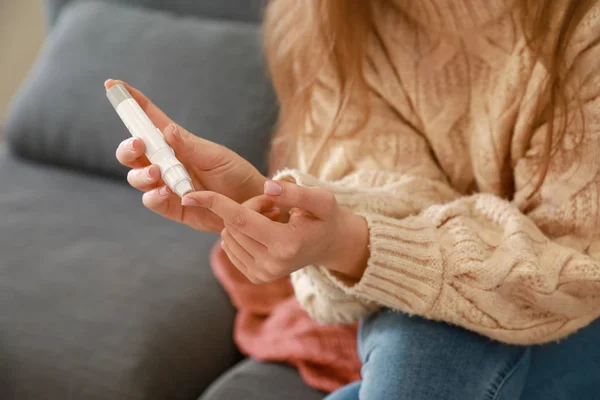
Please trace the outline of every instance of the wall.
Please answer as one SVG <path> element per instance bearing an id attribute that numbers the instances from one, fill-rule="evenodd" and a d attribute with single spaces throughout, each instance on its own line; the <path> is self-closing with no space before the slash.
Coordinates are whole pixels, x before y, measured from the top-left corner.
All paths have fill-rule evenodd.
<path id="1" fill-rule="evenodd" d="M 38 52 L 43 40 L 45 27 L 43 17 L 42 0 L 0 0 L 0 121 L 4 120 L 10 99 L 28 72 Z"/>

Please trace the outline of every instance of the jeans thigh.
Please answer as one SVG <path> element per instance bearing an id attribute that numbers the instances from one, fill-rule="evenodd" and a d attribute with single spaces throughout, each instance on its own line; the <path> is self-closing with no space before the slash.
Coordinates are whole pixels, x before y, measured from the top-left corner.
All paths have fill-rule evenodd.
<path id="1" fill-rule="evenodd" d="M 349 384 L 326 396 L 323 400 L 359 400 L 359 395 L 361 384 L 360 380 Z"/>
<path id="2" fill-rule="evenodd" d="M 527 381 L 521 400 L 536 400 L 540 399 L 549 400 L 591 400 L 600 399 L 600 318 L 585 328 L 559 342 L 532 347 L 532 352 L 530 372 Z"/>
<path id="3" fill-rule="evenodd" d="M 527 378 L 531 354 L 529 348 L 509 345 L 497 342 L 458 327 L 386 310 L 368 317 L 361 322 L 359 333 L 359 351 L 363 364 L 363 379 L 360 389 L 360 398 L 372 400 L 383 399 L 413 400 L 446 399 L 467 399 L 512 400 L 519 399 Z"/>

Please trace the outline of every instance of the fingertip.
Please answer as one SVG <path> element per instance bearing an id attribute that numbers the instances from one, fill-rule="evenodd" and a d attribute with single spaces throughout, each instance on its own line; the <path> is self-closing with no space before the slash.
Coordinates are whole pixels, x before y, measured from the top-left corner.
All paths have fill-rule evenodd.
<path id="1" fill-rule="evenodd" d="M 134 162 L 145 153 L 145 145 L 141 139 L 135 138 L 130 138 L 121 142 L 115 151 L 115 155 L 119 162 L 124 165 L 131 166 L 130 163 Z"/>
<path id="2" fill-rule="evenodd" d="M 124 81 L 119 79 L 109 79 L 105 82 L 105 86 L 108 82 L 110 88 L 111 87 L 117 84 L 121 84 L 129 88 L 131 86 Z"/>
<path id="3" fill-rule="evenodd" d="M 145 144 L 142 139 L 136 137 L 132 139 L 132 146 L 135 153 L 139 155 L 145 151 Z"/>
<path id="4" fill-rule="evenodd" d="M 181 203 L 182 206 L 194 206 L 198 205 L 197 201 L 189 196 L 190 195 L 187 195 L 182 198 Z"/>
<path id="5" fill-rule="evenodd" d="M 157 165 L 153 164 L 151 164 L 148 168 L 147 170 L 148 174 L 152 180 L 153 182 L 159 179 L 161 174 L 160 173 L 160 169 Z M 166 188 L 169 190 L 170 190 L 168 187 Z"/>
<path id="6" fill-rule="evenodd" d="M 197 206 L 205 208 L 212 209 L 215 204 L 215 202 L 219 200 L 219 197 L 224 197 L 217 193 L 209 191 L 203 190 L 196 190 L 198 191 L 191 192 L 185 195 L 181 200 L 181 204 L 185 206 Z"/>
<path id="7" fill-rule="evenodd" d="M 281 210 L 277 207 L 273 207 L 273 208 L 266 210 L 265 213 L 279 213 L 280 211 Z"/>
<path id="8" fill-rule="evenodd" d="M 112 79 L 107 79 L 104 83 L 104 87 L 107 89 L 109 89 L 113 84 L 114 80 Z"/>
<path id="9" fill-rule="evenodd" d="M 169 197 L 172 192 L 170 190 L 167 186 L 161 186 L 161 187 L 153 189 L 149 191 L 144 193 L 142 197 L 142 204 L 149 209 L 156 211 L 157 207 L 165 202 Z"/>
<path id="10" fill-rule="evenodd" d="M 175 144 L 181 142 L 182 142 L 182 136 L 180 130 L 180 129 L 177 124 L 173 123 L 170 123 L 165 129 L 163 133 L 164 133 L 165 137 L 169 143 L 170 144 Z"/>
<path id="11" fill-rule="evenodd" d="M 165 185 L 163 186 L 158 188 L 158 195 L 164 198 L 168 196 L 174 192 L 167 186 Z"/>
<path id="12" fill-rule="evenodd" d="M 264 184 L 264 194 L 268 196 L 280 196 L 283 192 L 283 187 L 281 183 L 276 181 L 271 180 L 267 180 Z"/>
<path id="13" fill-rule="evenodd" d="M 274 221 L 278 220 L 281 215 L 281 213 L 280 209 L 276 208 L 274 208 L 263 213 L 263 215 L 272 220 L 273 221 Z"/>
<path id="14" fill-rule="evenodd" d="M 157 198 L 157 189 L 154 189 L 147 192 L 143 193 L 142 198 L 142 204 L 147 208 L 151 210 L 154 208 L 155 200 L 156 196 Z"/>

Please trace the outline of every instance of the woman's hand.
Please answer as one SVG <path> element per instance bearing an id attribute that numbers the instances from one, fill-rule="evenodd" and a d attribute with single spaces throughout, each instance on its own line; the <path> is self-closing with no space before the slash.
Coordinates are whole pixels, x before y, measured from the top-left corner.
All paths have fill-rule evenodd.
<path id="1" fill-rule="evenodd" d="M 238 202 L 243 202 L 262 193 L 265 178 L 247 161 L 232 151 L 222 146 L 195 136 L 176 124 L 141 92 L 121 81 L 109 80 L 105 83 L 106 89 L 117 83 L 123 83 L 152 121 L 163 134 L 167 142 L 174 150 L 178 158 L 185 166 L 191 177 L 196 190 L 208 190 L 220 193 Z M 189 225 L 195 229 L 219 233 L 223 228 L 223 221 L 208 209 L 198 208 L 185 208 L 181 206 L 181 199 L 168 188 L 162 180 L 158 166 L 152 165 L 144 155 L 145 145 L 141 139 L 130 138 L 121 142 L 116 151 L 116 157 L 120 163 L 130 168 L 127 178 L 130 185 L 144 192 L 142 199 L 144 206 L 166 218 Z"/>
<path id="2" fill-rule="evenodd" d="M 350 282 L 357 282 L 365 270 L 368 257 L 368 228 L 365 220 L 338 205 L 333 194 L 325 189 L 317 188 L 305 188 L 289 183 L 269 181 L 265 183 L 265 195 L 252 199 L 242 206 L 224 196 L 213 192 L 193 192 L 183 197 L 182 204 L 192 209 L 200 208 L 210 210 L 224 220 L 225 228 L 222 232 L 222 246 L 234 265 L 254 283 L 264 283 L 274 281 L 308 265 L 317 265 L 326 267 L 343 279 Z M 291 207 L 288 223 L 275 222 L 273 216 L 277 212 L 275 206 Z"/>

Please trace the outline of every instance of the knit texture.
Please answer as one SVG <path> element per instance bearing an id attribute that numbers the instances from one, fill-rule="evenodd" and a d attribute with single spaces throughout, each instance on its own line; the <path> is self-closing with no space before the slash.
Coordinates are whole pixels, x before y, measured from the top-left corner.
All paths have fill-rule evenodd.
<path id="1" fill-rule="evenodd" d="M 340 131 L 320 147 L 318 134 L 334 116 L 335 84 L 324 71 L 312 101 L 312 118 L 298 142 L 297 168 L 282 171 L 273 178 L 332 189 L 341 205 L 366 218 L 370 231 L 370 258 L 363 278 L 352 287 L 338 280 L 323 266 L 307 266 L 291 276 L 299 303 L 313 318 L 326 323 L 355 321 L 377 308 L 385 307 L 455 324 L 505 342 L 529 345 L 559 339 L 588 324 L 600 315 L 600 5 L 593 6 L 577 29 L 565 59 L 569 72 L 566 113 L 555 112 L 557 128 L 566 120 L 567 128 L 562 140 L 555 140 L 547 176 L 539 191 L 536 187 L 549 120 L 536 117 L 536 107 L 549 108 L 547 95 L 539 94 L 547 71 L 525 42 L 518 9 L 512 0 L 397 0 L 376 3 L 376 33 L 370 44 L 366 66 L 371 117 L 353 137 L 341 133 L 357 119 L 350 110 L 342 118 Z"/>

